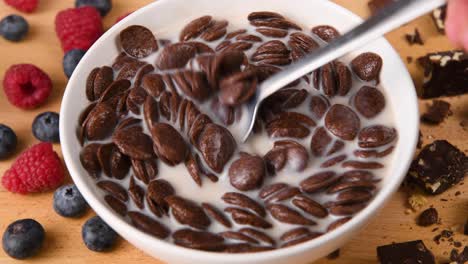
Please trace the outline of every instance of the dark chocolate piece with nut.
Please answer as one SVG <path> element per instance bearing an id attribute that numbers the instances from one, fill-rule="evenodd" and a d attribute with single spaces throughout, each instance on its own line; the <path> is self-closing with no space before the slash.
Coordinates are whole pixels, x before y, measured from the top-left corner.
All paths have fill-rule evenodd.
<path id="1" fill-rule="evenodd" d="M 462 180 L 468 172 L 468 158 L 464 153 L 448 142 L 444 140 L 438 140 L 424 147 L 412 164 L 409 173 L 413 180 L 429 194 L 440 194 Z"/>
<path id="2" fill-rule="evenodd" d="M 426 99 L 444 96 L 454 96 L 468 93 L 468 76 L 467 72 L 468 66 L 468 54 L 461 50 L 455 50 L 443 52 L 431 53 L 417 59 L 419 64 L 424 68 L 424 80 L 423 85 L 418 94 L 421 98 Z"/>

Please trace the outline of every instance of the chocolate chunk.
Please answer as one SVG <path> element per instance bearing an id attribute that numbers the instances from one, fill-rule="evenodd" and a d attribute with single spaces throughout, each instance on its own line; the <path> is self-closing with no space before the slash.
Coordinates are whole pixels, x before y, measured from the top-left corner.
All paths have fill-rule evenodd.
<path id="1" fill-rule="evenodd" d="M 436 264 L 434 256 L 430 250 L 426 248 L 424 244 L 420 239 L 415 241 L 406 242 L 400 243 L 395 243 L 387 245 L 377 247 L 377 253 L 379 261 L 383 264 L 406 263 L 413 263 Z"/>
<path id="2" fill-rule="evenodd" d="M 223 243 L 224 240 L 222 236 L 208 232 L 202 231 L 196 231 L 189 229 L 182 229 L 173 233 L 172 238 L 173 236 L 174 243 L 178 245 L 183 247 L 201 250 L 212 251 L 219 251 L 224 249 L 225 247 Z"/>
<path id="3" fill-rule="evenodd" d="M 137 126 L 133 126 L 128 128 L 119 130 L 114 133 L 112 140 L 122 153 L 132 158 L 140 160 L 144 160 L 152 158 L 154 156 L 152 146 L 152 141 L 150 137 L 144 133 L 141 127 Z"/>
<path id="4" fill-rule="evenodd" d="M 437 223 L 439 219 L 438 218 L 438 213 L 436 209 L 434 208 L 428 208 L 419 215 L 418 219 L 417 224 L 421 226 L 429 226 Z"/>
<path id="5" fill-rule="evenodd" d="M 238 160 L 234 161 L 229 169 L 229 177 L 231 185 L 237 189 L 243 191 L 247 191 L 259 188 L 262 184 L 265 176 L 265 164 L 262 158 L 257 156 L 246 155 L 242 155 Z"/>
<path id="6" fill-rule="evenodd" d="M 328 43 L 340 36 L 340 34 L 337 29 L 334 28 L 334 27 L 327 25 L 321 25 L 314 27 L 311 31 L 320 38 L 324 41 Z"/>
<path id="7" fill-rule="evenodd" d="M 143 58 L 148 56 L 152 53 L 158 50 L 158 45 L 156 40 L 152 32 L 148 29 L 142 26 L 137 25 L 133 25 L 123 30 L 120 34 L 120 40 L 122 47 L 127 53 L 133 57 L 138 58 Z"/>
<path id="8" fill-rule="evenodd" d="M 237 106 L 242 104 L 248 101 L 255 93 L 257 89 L 257 85 L 258 81 L 256 76 L 256 72 L 252 70 L 246 70 L 229 76 L 222 79 L 219 86 L 220 87 L 219 100 L 222 104 L 229 106 Z"/>
<path id="9" fill-rule="evenodd" d="M 225 128 L 215 124 L 211 123 L 206 125 L 204 130 L 201 133 L 197 145 L 205 161 L 209 167 L 217 173 L 221 173 L 223 169 L 226 164 L 231 158 L 237 145 L 233 137 L 229 131 Z"/>
<path id="10" fill-rule="evenodd" d="M 378 55 L 374 53 L 370 52 L 366 52 L 353 59 L 351 63 L 351 66 L 355 74 L 361 79 L 365 81 L 375 81 L 379 84 L 380 75 L 383 63 L 382 58 Z"/>
<path id="11" fill-rule="evenodd" d="M 170 230 L 162 224 L 154 219 L 141 213 L 137 212 L 128 212 L 128 216 L 129 216 L 134 226 L 143 231 L 161 239 L 164 239 L 169 236 L 170 232 Z"/>
<path id="12" fill-rule="evenodd" d="M 197 37 L 211 25 L 212 17 L 210 16 L 203 16 L 192 21 L 184 27 L 182 31 L 181 32 L 179 40 L 182 41 L 186 41 Z"/>
<path id="13" fill-rule="evenodd" d="M 338 104 L 334 104 L 329 110 L 326 115 L 325 120 L 325 125 L 328 130 L 333 134 L 338 137 L 344 140 L 353 140 L 356 136 L 359 130 L 360 126 L 360 119 L 352 109 L 344 105 Z"/>
<path id="14" fill-rule="evenodd" d="M 243 225 L 249 225 L 255 227 L 266 229 L 270 228 L 273 226 L 271 224 L 262 218 L 246 210 L 238 208 L 229 207 L 224 210 L 224 211 L 231 214 L 232 219 L 238 224 Z"/>
<path id="15" fill-rule="evenodd" d="M 428 107 L 427 111 L 421 116 L 421 120 L 424 122 L 432 124 L 438 124 L 444 121 L 445 117 L 446 118 L 453 113 L 451 112 L 450 108 L 451 104 L 442 100 L 433 100 L 432 105 Z"/>
<path id="16" fill-rule="evenodd" d="M 374 15 L 379 12 L 386 7 L 391 4 L 397 1 L 395 0 L 370 0 L 368 4 L 372 14 Z"/>
<path id="17" fill-rule="evenodd" d="M 210 220 L 201 207 L 196 204 L 192 201 L 173 195 L 167 197 L 164 199 L 172 210 L 172 214 L 179 223 L 190 226 L 197 229 L 205 230 L 209 226 L 211 222 Z"/>
<path id="18" fill-rule="evenodd" d="M 328 255 L 327 254 L 327 259 L 332 260 L 334 260 L 340 257 L 340 249 L 338 249 L 334 251 Z"/>
<path id="19" fill-rule="evenodd" d="M 308 153 L 304 146 L 294 141 L 286 140 L 281 141 L 276 141 L 272 150 L 269 151 L 264 157 L 268 171 L 269 173 L 274 174 L 279 171 L 283 170 L 286 166 L 298 172 L 303 171 L 308 163 L 309 157 Z"/>
<path id="20" fill-rule="evenodd" d="M 358 137 L 358 145 L 363 148 L 374 148 L 383 146 L 395 140 L 397 136 L 397 132 L 395 129 L 380 125 L 375 125 L 373 126 L 365 127 L 359 132 Z"/>
<path id="21" fill-rule="evenodd" d="M 163 48 L 156 61 L 155 65 L 161 70 L 166 70 L 179 68 L 183 68 L 188 62 L 191 59 L 196 55 L 196 49 L 191 45 L 184 43 L 176 43 L 167 46 Z"/>
<path id="22" fill-rule="evenodd" d="M 208 203 L 202 203 L 202 206 L 206 214 L 224 226 L 231 229 L 232 225 L 228 218 L 220 211 L 215 207 L 212 205 Z"/>
<path id="23" fill-rule="evenodd" d="M 405 38 L 408 43 L 408 44 L 412 45 L 417 44 L 422 45 L 420 46 L 424 45 L 424 43 L 421 37 L 419 30 L 416 28 L 414 32 L 414 34 L 405 34 Z"/>
<path id="24" fill-rule="evenodd" d="M 368 86 L 363 86 L 357 93 L 354 98 L 354 104 L 358 112 L 365 117 L 370 119 L 375 117 L 382 112 L 385 107 L 386 103 L 384 95 L 376 88 Z"/>
<path id="25" fill-rule="evenodd" d="M 236 205 L 242 208 L 248 209 L 258 214 L 259 216 L 264 217 L 266 216 L 266 213 L 263 207 L 255 201 L 249 197 L 243 194 L 239 193 L 231 192 L 229 192 L 224 194 L 221 198 L 225 203 L 233 205 Z"/>
<path id="26" fill-rule="evenodd" d="M 464 153 L 448 142 L 444 140 L 438 140 L 424 147 L 412 164 L 410 168 L 409 174 L 428 194 L 439 194 L 443 192 L 459 182 L 464 178 L 468 171 L 468 158 Z"/>
<path id="27" fill-rule="evenodd" d="M 174 127 L 168 124 L 162 123 L 157 123 L 153 125 L 151 130 L 152 138 L 154 143 L 155 149 L 159 158 L 169 165 L 174 166 L 184 161 L 187 156 L 188 152 L 188 148 L 186 143 L 184 139 Z"/>
<path id="28" fill-rule="evenodd" d="M 433 20 L 436 27 L 439 32 L 443 34 L 445 31 L 445 22 L 447 14 L 447 7 L 446 5 L 444 6 L 433 10 L 432 15 Z"/>
<path id="29" fill-rule="evenodd" d="M 444 96 L 452 96 L 464 94 L 468 92 L 468 74 L 466 74 L 466 69 L 468 66 L 468 55 L 464 51 L 458 50 L 454 50 L 452 51 L 434 53 L 430 53 L 425 56 L 418 58 L 418 62 L 424 69 L 424 75 L 425 77 L 423 85 L 418 94 L 422 98 L 426 99 Z"/>

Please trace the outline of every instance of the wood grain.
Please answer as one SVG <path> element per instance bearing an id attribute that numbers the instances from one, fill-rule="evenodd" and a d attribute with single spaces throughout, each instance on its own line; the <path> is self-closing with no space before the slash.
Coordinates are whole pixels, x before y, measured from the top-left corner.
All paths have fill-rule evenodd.
<path id="1" fill-rule="evenodd" d="M 112 253 L 98 254 L 87 250 L 81 241 L 81 225 L 92 213 L 80 219 L 74 220 L 65 219 L 52 212 L 52 193 L 29 196 L 13 195 L 0 186 L 0 229 L 4 230 L 9 223 L 19 218 L 34 218 L 43 224 L 47 232 L 47 239 L 44 250 L 36 257 L 22 263 L 79 264 L 85 262 L 89 264 L 106 263 L 120 264 L 129 263 L 141 263 L 156 264 L 163 263 L 147 256 L 126 242 L 121 241 Z M 21 111 L 8 103 L 3 92 L 0 92 L 0 123 L 8 124 L 17 132 L 19 139 L 18 153 L 38 141 L 31 134 L 31 122 L 38 113 L 45 111 L 58 111 L 66 83 L 61 64 L 62 52 L 54 31 L 54 16 L 60 10 L 73 6 L 73 0 L 42 0 L 39 10 L 35 13 L 26 16 L 31 26 L 31 32 L 24 42 L 13 44 L 0 39 L 0 73 L 2 74 L 10 65 L 18 63 L 33 63 L 49 73 L 54 82 L 54 91 L 47 104 L 35 111 Z M 414 225 L 417 214 L 405 214 L 407 194 L 403 191 L 399 191 L 376 218 L 356 237 L 341 250 L 341 256 L 336 260 L 323 260 L 316 262 L 321 264 L 330 263 L 376 263 L 375 246 L 394 242 L 421 239 L 431 248 L 440 261 L 447 260 L 452 247 L 446 241 L 437 246 L 432 240 L 436 233 L 432 233 L 430 228 L 421 228 Z M 391 33 L 387 37 L 405 61 L 407 56 L 417 57 L 431 51 L 447 50 L 452 48 L 447 39 L 436 31 L 429 16 L 425 16 Z M 436 139 L 447 139 L 466 152 L 468 148 L 468 132 L 459 125 L 462 119 L 468 120 L 468 95 L 447 99 L 452 105 L 453 115 L 440 126 L 431 127 L 423 125 L 424 144 Z M 429 197 L 427 206 L 432 205 L 439 210 L 442 220 L 439 228 L 461 228 L 468 215 L 468 184 L 456 186 L 441 196 Z M 150 0 L 114 0 L 114 9 L 105 19 L 106 28 L 113 24 L 117 17 L 151 2 Z M 335 0 L 340 4 L 363 16 L 369 16 L 366 0 Z M 427 45 L 410 47 L 403 38 L 403 34 L 411 32 L 418 27 Z M 423 72 L 413 63 L 408 66 L 416 84 L 420 85 Z M 0 17 L 17 12 L 0 2 Z M 0 260 L 1 264 L 18 263 L 0 251 Z M 3 174 L 15 157 L 9 160 L 0 162 L 0 173 Z M 467 237 L 456 231 L 455 239 L 467 245 Z M 424 110 L 427 102 L 421 100 L 419 109 Z M 60 154 L 60 146 L 56 144 L 55 148 Z M 458 196 L 453 195 L 458 191 L 462 193 Z M 447 199 L 446 203 L 440 199 Z"/>

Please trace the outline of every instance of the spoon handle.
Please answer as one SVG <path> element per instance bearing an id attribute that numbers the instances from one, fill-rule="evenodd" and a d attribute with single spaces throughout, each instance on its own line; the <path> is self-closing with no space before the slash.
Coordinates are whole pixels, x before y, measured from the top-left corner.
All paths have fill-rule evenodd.
<path id="1" fill-rule="evenodd" d="M 261 101 L 283 87 L 331 61 L 332 61 L 378 38 L 388 32 L 446 3 L 446 0 L 400 0 L 385 9 L 327 45 L 309 54 L 297 62 L 285 68 L 279 73 L 266 80 L 261 85 L 257 95 L 257 101 Z"/>

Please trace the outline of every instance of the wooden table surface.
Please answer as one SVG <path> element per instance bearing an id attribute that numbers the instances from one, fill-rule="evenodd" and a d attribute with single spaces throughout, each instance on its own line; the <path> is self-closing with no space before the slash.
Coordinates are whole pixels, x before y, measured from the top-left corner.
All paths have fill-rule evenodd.
<path id="1" fill-rule="evenodd" d="M 121 241 L 112 253 L 95 253 L 87 250 L 81 240 L 81 226 L 88 217 L 92 216 L 92 212 L 80 219 L 72 220 L 60 217 L 52 209 L 52 193 L 24 196 L 12 194 L 0 186 L 0 228 L 2 232 L 12 221 L 23 218 L 33 218 L 42 223 L 47 233 L 45 247 L 38 256 L 23 263 L 78 264 L 110 263 L 115 264 L 136 263 L 159 264 L 163 262 L 151 258 L 125 241 Z M 38 143 L 31 133 L 31 122 L 38 113 L 45 111 L 58 111 L 67 80 L 63 73 L 61 63 L 63 54 L 54 31 L 54 17 L 58 11 L 73 6 L 74 0 L 42 0 L 39 9 L 33 14 L 24 15 L 30 23 L 31 29 L 26 40 L 20 43 L 10 43 L 0 38 L 0 74 L 3 74 L 10 65 L 20 63 L 33 63 L 47 72 L 53 80 L 54 88 L 51 96 L 45 105 L 33 111 L 22 111 L 9 104 L 3 92 L 0 92 L 0 122 L 11 126 L 17 133 L 19 139 L 18 154 L 32 144 Z M 431 240 L 438 232 L 430 232 L 434 227 L 422 228 L 415 225 L 416 213 L 406 214 L 408 192 L 399 191 L 376 218 L 357 236 L 341 250 L 341 256 L 336 260 L 321 260 L 316 263 L 376 263 L 376 246 L 395 242 L 422 239 L 433 251 L 439 261 L 446 261 L 453 246 L 446 242 L 437 245 Z M 418 57 L 432 51 L 448 50 L 453 48 L 445 37 L 436 31 L 429 16 L 425 16 L 389 34 L 388 39 L 398 51 L 406 63 L 406 56 Z M 468 215 L 468 184 L 456 186 L 440 196 L 427 197 L 428 202 L 426 207 L 432 205 L 438 209 L 442 220 L 439 228 L 456 228 L 455 239 L 466 245 L 468 238 L 460 233 L 461 227 Z M 468 120 L 468 95 L 447 99 L 452 105 L 453 115 L 439 126 L 430 126 L 422 125 L 424 144 L 429 143 L 436 139 L 446 139 L 466 152 L 468 148 L 468 132 L 458 124 L 463 120 Z M 153 1 L 149 0 L 114 0 L 114 8 L 104 20 L 106 28 L 110 27 L 118 16 L 138 8 Z M 367 0 L 335 0 L 340 4 L 362 16 L 368 16 Z M 426 44 L 422 46 L 409 46 L 403 38 L 403 34 L 412 32 L 418 27 Z M 422 82 L 422 72 L 413 62 L 408 67 L 417 86 Z M 0 17 L 17 12 L 0 1 Z M 0 250 L 0 264 L 17 263 Z M 9 160 L 0 162 L 0 175 L 9 167 L 14 157 Z M 420 101 L 420 109 L 424 110 L 428 102 Z M 60 146 L 55 144 L 55 148 L 60 154 Z M 461 191 L 462 195 L 454 196 L 456 191 Z"/>

